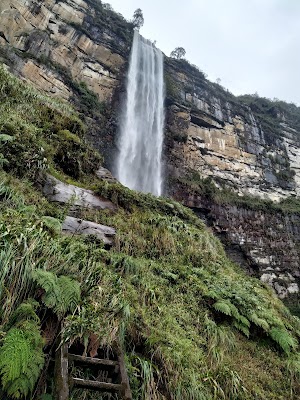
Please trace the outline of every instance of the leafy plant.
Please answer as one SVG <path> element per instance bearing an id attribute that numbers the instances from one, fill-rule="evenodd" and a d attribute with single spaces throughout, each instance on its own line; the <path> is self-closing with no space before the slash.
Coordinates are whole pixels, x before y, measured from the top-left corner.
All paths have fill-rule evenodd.
<path id="1" fill-rule="evenodd" d="M 42 296 L 42 301 L 48 308 L 53 309 L 55 313 L 61 317 L 69 311 L 73 312 L 79 302 L 80 298 L 80 286 L 78 282 L 68 277 L 64 276 L 57 277 L 55 274 L 49 271 L 41 270 L 35 270 L 32 274 L 32 278 L 36 283 L 40 287 L 44 290 L 44 294 Z"/>
<path id="2" fill-rule="evenodd" d="M 10 329 L 4 337 L 3 344 L 0 348 L 0 370 L 2 386 L 12 398 L 18 399 L 26 396 L 32 391 L 44 364 L 43 345 L 43 340 L 40 333 L 40 329 L 36 321 L 24 321 L 17 326 Z"/>

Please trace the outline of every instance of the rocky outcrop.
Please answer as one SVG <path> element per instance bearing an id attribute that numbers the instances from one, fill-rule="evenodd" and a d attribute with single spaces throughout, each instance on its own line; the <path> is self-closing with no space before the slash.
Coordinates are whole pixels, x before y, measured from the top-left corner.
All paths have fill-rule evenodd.
<path id="1" fill-rule="evenodd" d="M 269 210 L 267 206 L 263 210 L 226 203 L 219 192 L 220 202 L 215 202 L 213 196 L 201 195 L 200 178 L 210 178 L 218 188 L 228 187 L 238 196 L 248 195 L 277 202 L 288 197 L 298 197 L 300 193 L 299 179 L 300 175 L 300 110 L 292 105 L 277 104 L 267 100 L 248 96 L 248 105 L 244 104 L 221 87 L 206 80 L 203 73 L 183 60 L 176 61 L 168 59 L 166 63 L 166 79 L 167 91 L 165 156 L 168 173 L 166 189 L 169 194 L 193 209 L 209 225 L 222 241 L 229 256 L 251 274 L 272 286 L 279 296 L 288 301 L 299 296 L 300 279 L 300 218 L 298 214 Z M 284 107 L 286 112 L 280 111 L 280 107 Z M 261 111 L 264 106 L 266 110 L 265 114 Z"/>
<path id="2" fill-rule="evenodd" d="M 204 197 L 180 193 L 180 191 L 173 195 L 195 212 L 213 231 L 223 243 L 228 256 L 235 262 L 244 268 L 250 275 L 258 277 L 264 282 L 272 286 L 280 298 L 285 299 L 299 296 L 300 284 L 300 214 L 278 212 L 271 210 L 257 210 L 232 204 L 218 204 L 210 199 Z"/>
<path id="3" fill-rule="evenodd" d="M 100 197 L 90 190 L 85 189 L 69 184 L 60 181 L 52 176 L 47 175 L 42 189 L 45 196 L 51 201 L 65 204 L 68 203 L 73 206 L 89 208 L 98 209 L 109 209 L 114 210 L 115 208 L 114 204 L 107 200 Z"/>
<path id="4" fill-rule="evenodd" d="M 99 167 L 96 171 L 95 173 L 97 177 L 101 180 L 103 180 L 112 183 L 116 183 L 117 181 L 117 179 L 113 177 L 112 173 L 107 169 L 103 167 Z"/>
<path id="5" fill-rule="evenodd" d="M 67 234 L 86 235 L 93 235 L 95 236 L 107 245 L 112 245 L 114 236 L 115 236 L 116 232 L 114 228 L 99 224 L 93 222 L 80 219 L 69 216 L 67 216 L 63 223 L 62 228 L 63 233 Z"/>
<path id="6" fill-rule="evenodd" d="M 120 16 L 116 18 L 115 13 L 111 13 L 109 9 L 101 8 L 100 2 L 95 1 L 71 0 L 62 1 L 50 0 L 41 2 L 34 0 L 3 0 L 0 4 L 0 27 L 1 33 L 0 42 L 2 57 L 16 73 L 52 95 L 67 99 L 71 99 L 74 89 L 72 82 L 67 82 L 62 72 L 67 72 L 69 78 L 75 82 L 85 82 L 88 88 L 98 95 L 99 101 L 111 101 L 116 87 L 120 84 L 119 79 L 120 72 L 126 59 L 131 36 L 129 24 Z M 119 30 L 119 35 L 114 34 L 115 29 Z"/>
<path id="7" fill-rule="evenodd" d="M 230 187 L 241 195 L 247 194 L 277 201 L 288 196 L 295 196 L 300 194 L 299 180 L 300 176 L 300 129 L 294 129 L 295 124 L 293 120 L 288 120 L 286 114 L 280 114 L 272 104 L 266 100 L 262 99 L 269 108 L 261 118 L 248 106 L 218 85 L 207 81 L 202 73 L 184 60 L 179 61 L 168 59 L 166 63 L 167 89 L 167 103 L 166 156 L 169 175 L 175 177 L 187 175 L 191 172 L 199 173 L 203 178 L 210 177 L 218 184 L 222 183 Z M 269 116 L 270 111 L 275 115 Z M 298 122 L 296 127 L 300 128 Z"/>

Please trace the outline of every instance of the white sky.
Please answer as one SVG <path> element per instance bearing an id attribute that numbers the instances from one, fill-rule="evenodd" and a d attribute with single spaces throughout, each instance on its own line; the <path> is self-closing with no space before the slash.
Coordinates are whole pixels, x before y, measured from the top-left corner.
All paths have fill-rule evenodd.
<path id="1" fill-rule="evenodd" d="M 143 0 L 103 0 L 110 3 L 114 9 L 130 20 L 136 8 L 141 8 L 146 22 L 139 32 L 146 38 L 157 41 L 157 45 L 167 56 L 176 47 L 180 46 L 186 49 L 186 58 L 207 74 L 209 79 L 213 81 L 220 77 L 221 84 L 236 95 L 257 92 L 261 96 L 272 98 L 277 98 L 300 105 L 300 0 Z"/>

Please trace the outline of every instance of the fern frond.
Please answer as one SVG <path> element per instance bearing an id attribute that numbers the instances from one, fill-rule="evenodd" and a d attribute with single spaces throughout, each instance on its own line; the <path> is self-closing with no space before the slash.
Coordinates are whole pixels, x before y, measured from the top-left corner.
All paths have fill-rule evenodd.
<path id="1" fill-rule="evenodd" d="M 64 314 L 68 311 L 73 312 L 79 302 L 81 293 L 80 284 L 76 281 L 68 277 L 64 276 L 60 276 L 58 279 L 58 283 L 60 294 L 59 303 L 58 301 L 56 305 L 55 310 L 58 314 Z"/>
<path id="2" fill-rule="evenodd" d="M 35 270 L 32 275 L 33 279 L 45 292 L 42 298 L 45 305 L 49 308 L 53 309 L 57 315 L 62 316 L 69 311 L 73 312 L 79 302 L 81 293 L 80 286 L 78 282 L 68 277 L 64 276 L 57 277 L 54 273 L 48 271 L 42 270 Z"/>
<path id="3" fill-rule="evenodd" d="M 242 315 L 239 314 L 237 317 L 235 317 L 238 322 L 246 326 L 246 327 L 250 328 L 250 322 L 247 318 Z"/>
<path id="4" fill-rule="evenodd" d="M 232 312 L 230 306 L 225 302 L 221 300 L 222 301 L 217 301 L 217 302 L 213 304 L 213 306 L 215 310 L 224 314 L 228 316 L 232 316 Z"/>
<path id="5" fill-rule="evenodd" d="M 234 318 L 239 319 L 240 315 L 238 308 L 233 304 L 229 301 L 228 302 L 227 300 L 226 305 L 227 303 L 230 308 L 231 312 L 231 314 Z"/>
<path id="6" fill-rule="evenodd" d="M 9 330 L 4 338 L 3 345 L 0 349 L 0 372 L 3 387 L 11 397 L 16 399 L 27 396 L 33 389 L 44 363 L 43 346 L 43 340 L 41 336 L 39 326 L 34 321 L 26 321 L 18 327 L 14 327 Z"/>
<path id="7" fill-rule="evenodd" d="M 242 332 L 245 336 L 249 338 L 250 332 L 249 333 L 249 328 L 248 326 L 244 324 L 240 321 L 235 320 L 233 324 L 235 328 Z"/>
<path id="8" fill-rule="evenodd" d="M 210 290 L 206 292 L 205 295 L 207 297 L 211 298 L 215 300 L 218 300 L 220 296 L 213 290 Z"/>
<path id="9" fill-rule="evenodd" d="M 268 323 L 271 326 L 276 326 L 282 328 L 280 329 L 285 329 L 284 323 L 283 323 L 282 319 L 279 318 L 273 313 L 269 310 L 264 311 L 260 312 L 260 318 L 264 318 Z"/>
<path id="10" fill-rule="evenodd" d="M 39 269 L 32 272 L 32 278 L 45 292 L 43 296 L 43 301 L 45 305 L 49 308 L 54 308 L 57 304 L 60 294 L 60 289 L 57 280 L 57 276 L 51 272 Z"/>
<path id="11" fill-rule="evenodd" d="M 255 313 L 253 313 L 248 316 L 249 320 L 255 324 L 255 325 L 260 327 L 266 332 L 268 332 L 270 328 L 269 324 L 268 323 L 265 319 L 258 317 L 259 316 Z"/>
<path id="12" fill-rule="evenodd" d="M 22 303 L 15 311 L 12 315 L 12 316 L 9 322 L 10 326 L 15 325 L 19 323 L 21 323 L 27 320 L 32 321 L 38 324 L 40 323 L 40 320 L 35 311 L 38 305 L 36 301 L 32 299 L 28 299 L 27 301 Z"/>
<path id="13" fill-rule="evenodd" d="M 286 354 L 289 354 L 291 350 L 295 350 L 298 344 L 297 340 L 289 334 L 287 330 L 281 328 L 273 327 L 270 331 L 270 335 L 273 340 L 277 343 Z"/>

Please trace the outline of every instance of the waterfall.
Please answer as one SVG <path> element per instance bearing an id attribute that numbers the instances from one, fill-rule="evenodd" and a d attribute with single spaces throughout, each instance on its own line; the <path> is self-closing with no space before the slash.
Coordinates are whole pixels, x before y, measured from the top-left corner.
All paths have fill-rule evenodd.
<path id="1" fill-rule="evenodd" d="M 162 189 L 162 164 L 161 157 L 163 141 L 164 109 L 163 57 L 162 52 L 158 49 L 149 41 L 145 39 L 135 30 L 131 54 L 127 85 L 127 92 L 126 103 L 120 129 L 120 148 L 117 166 L 117 176 L 120 182 L 129 188 L 147 193 L 151 193 L 157 196 L 161 195 Z"/>

